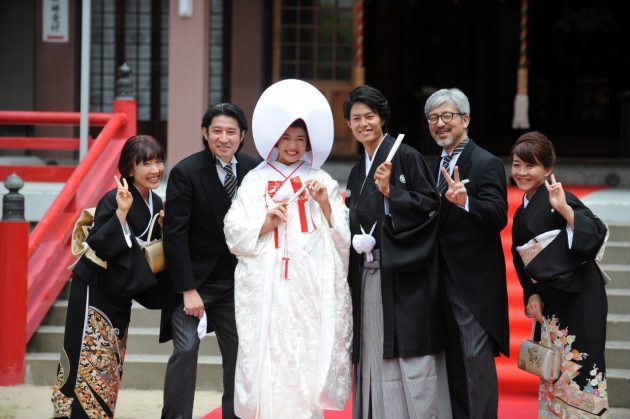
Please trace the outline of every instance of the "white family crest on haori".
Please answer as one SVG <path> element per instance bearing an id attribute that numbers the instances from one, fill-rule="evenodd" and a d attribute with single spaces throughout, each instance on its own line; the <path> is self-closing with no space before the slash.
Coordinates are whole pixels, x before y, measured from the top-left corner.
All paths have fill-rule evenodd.
<path id="1" fill-rule="evenodd" d="M 310 162 L 312 168 L 319 168 L 326 160 L 331 152 L 334 136 L 334 127 L 332 111 L 327 100 L 319 90 L 307 82 L 295 79 L 288 79 L 277 82 L 265 90 L 258 101 L 253 114 L 252 123 L 252 133 L 258 153 L 266 160 L 275 160 L 277 151 L 274 147 L 286 129 L 297 119 L 303 119 L 306 125 L 312 151 L 307 151 L 302 159 Z"/>

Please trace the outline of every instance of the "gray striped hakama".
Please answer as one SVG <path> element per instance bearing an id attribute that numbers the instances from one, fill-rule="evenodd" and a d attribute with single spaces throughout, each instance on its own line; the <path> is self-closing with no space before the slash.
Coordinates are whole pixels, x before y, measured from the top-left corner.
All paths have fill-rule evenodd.
<path id="1" fill-rule="evenodd" d="M 452 418 L 444 353 L 416 357 L 383 359 L 383 316 L 379 252 L 375 252 L 374 262 L 364 262 L 362 277 L 361 351 L 359 364 L 355 367 L 355 377 L 353 403 L 353 419 L 383 419 L 390 418 L 411 419 L 444 418 L 448 419 Z"/>

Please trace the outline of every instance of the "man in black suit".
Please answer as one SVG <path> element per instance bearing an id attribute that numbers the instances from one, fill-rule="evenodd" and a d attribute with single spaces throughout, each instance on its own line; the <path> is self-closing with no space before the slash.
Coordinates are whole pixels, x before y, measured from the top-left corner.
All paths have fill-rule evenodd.
<path id="1" fill-rule="evenodd" d="M 223 361 L 223 381 L 224 391 L 222 401 L 223 418 L 234 418 L 233 394 L 235 366 L 238 343 L 234 307 L 234 271 L 237 259 L 228 251 L 223 231 L 223 221 L 243 177 L 258 164 L 256 159 L 238 152 L 248 128 L 246 116 L 238 106 L 227 103 L 211 106 L 202 117 L 203 150 L 182 160 L 170 172 L 166 194 L 167 208 L 164 224 L 164 242 L 165 255 L 174 291 L 178 293 L 178 304 L 162 312 L 161 341 L 173 337 L 173 352 L 168 362 L 165 376 L 163 418 L 192 418 L 199 344 L 197 327 L 205 311 L 207 317 L 208 331 L 215 330 Z"/>
<path id="2" fill-rule="evenodd" d="M 498 383 L 494 357 L 502 353 L 509 356 L 509 332 L 505 264 L 500 234 L 507 222 L 507 193 L 505 168 L 499 159 L 474 143 L 468 136 L 468 127 L 470 120 L 470 106 L 467 96 L 459 89 L 442 89 L 431 95 L 424 106 L 431 134 L 442 150 L 441 158 L 431 166 L 441 197 L 441 206 L 438 238 L 442 286 L 448 337 L 446 355 L 452 409 L 454 418 L 496 418 L 498 406 Z"/>

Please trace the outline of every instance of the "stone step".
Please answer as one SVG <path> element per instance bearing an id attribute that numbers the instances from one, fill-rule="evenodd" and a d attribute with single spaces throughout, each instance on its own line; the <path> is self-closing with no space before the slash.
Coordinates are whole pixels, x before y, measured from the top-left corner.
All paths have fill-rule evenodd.
<path id="1" fill-rule="evenodd" d="M 607 244 L 606 248 L 602 262 L 605 264 L 623 264 L 627 265 L 630 264 L 630 241 L 611 241 L 609 240 Z"/>
<path id="2" fill-rule="evenodd" d="M 130 327 L 159 327 L 161 311 L 159 310 L 150 310 L 145 308 L 135 301 L 132 303 Z M 42 321 L 42 325 L 53 325 L 57 326 L 61 325 L 65 325 L 65 321 L 68 303 L 68 301 L 59 299 L 53 305 Z"/>
<path id="3" fill-rule="evenodd" d="M 626 242 L 630 241 L 630 225 L 614 225 L 609 224 L 609 229 L 610 233 L 609 237 L 609 241 L 626 241 Z"/>
<path id="4" fill-rule="evenodd" d="M 164 385 L 164 376 L 168 355 L 141 355 L 127 354 L 124 361 L 124 371 L 121 386 L 125 388 L 162 390 Z M 59 353 L 45 352 L 47 353 L 27 353 L 26 358 L 25 384 L 53 386 L 59 361 Z M 200 355 L 198 361 L 196 385 L 196 390 L 205 390 L 222 391 L 222 372 L 221 357 Z"/>
<path id="5" fill-rule="evenodd" d="M 609 406 L 617 408 L 630 408 L 630 390 L 630 369 L 607 369 L 606 373 L 607 375 L 607 387 L 609 399 Z"/>
<path id="6" fill-rule="evenodd" d="M 612 282 L 608 286 L 612 288 L 630 289 L 630 265 L 610 264 L 601 264 L 602 269 L 610 276 Z"/>
<path id="7" fill-rule="evenodd" d="M 606 369 L 623 369 L 630 370 L 630 341 L 613 341 L 607 340 L 605 353 L 606 365 Z"/>
<path id="8" fill-rule="evenodd" d="M 606 335 L 607 341 L 630 341 L 630 314 L 609 314 L 607 317 L 607 333 Z"/>
<path id="9" fill-rule="evenodd" d="M 610 410 L 610 416 L 611 418 L 620 419 L 630 419 L 630 409 L 624 408 L 619 408 L 611 407 Z"/>
<path id="10" fill-rule="evenodd" d="M 608 302 L 608 312 L 612 314 L 630 314 L 630 289 L 610 288 L 610 284 L 606 289 L 607 296 Z"/>
<path id="11" fill-rule="evenodd" d="M 127 348 L 130 354 L 163 355 L 170 355 L 172 352 L 172 341 L 158 344 L 159 328 L 130 327 L 127 343 Z M 38 330 L 28 343 L 27 348 L 27 352 L 31 353 L 60 351 L 63 343 L 64 326 L 43 325 Z M 206 356 L 220 356 L 220 353 L 215 333 L 211 333 L 202 340 L 199 353 Z"/>

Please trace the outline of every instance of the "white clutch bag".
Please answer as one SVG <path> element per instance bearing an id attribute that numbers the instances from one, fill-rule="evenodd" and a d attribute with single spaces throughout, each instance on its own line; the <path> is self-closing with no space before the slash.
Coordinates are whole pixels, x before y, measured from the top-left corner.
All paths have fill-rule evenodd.
<path id="1" fill-rule="evenodd" d="M 536 375 L 545 380 L 556 380 L 560 375 L 561 356 L 560 352 L 535 341 L 534 340 L 535 320 L 532 326 L 532 338 L 522 342 L 519 352 L 518 361 L 518 367 L 521 369 Z M 548 329 L 545 321 L 542 329 L 548 333 Z"/>
<path id="2" fill-rule="evenodd" d="M 536 256 L 550 243 L 553 241 L 560 232 L 560 230 L 556 229 L 540 234 L 521 246 L 517 246 L 516 249 L 521 257 L 525 266 L 527 266 L 534 258 Z"/>

